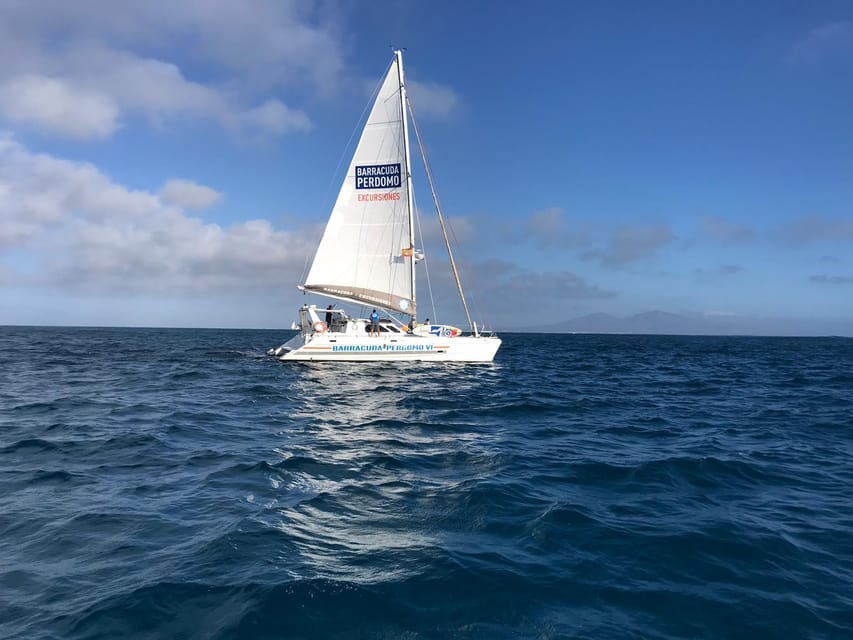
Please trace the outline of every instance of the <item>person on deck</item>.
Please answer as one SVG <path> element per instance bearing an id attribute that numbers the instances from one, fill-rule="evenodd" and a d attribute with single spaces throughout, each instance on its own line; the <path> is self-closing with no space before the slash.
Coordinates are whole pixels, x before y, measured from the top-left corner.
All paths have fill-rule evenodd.
<path id="1" fill-rule="evenodd" d="M 370 334 L 372 336 L 379 337 L 379 321 L 380 317 L 376 309 L 374 309 L 370 316 L 371 325 Z"/>
<path id="2" fill-rule="evenodd" d="M 332 313 L 333 305 L 329 304 L 327 307 L 325 317 L 325 321 L 328 329 L 331 330 L 332 324 L 333 315 Z"/>

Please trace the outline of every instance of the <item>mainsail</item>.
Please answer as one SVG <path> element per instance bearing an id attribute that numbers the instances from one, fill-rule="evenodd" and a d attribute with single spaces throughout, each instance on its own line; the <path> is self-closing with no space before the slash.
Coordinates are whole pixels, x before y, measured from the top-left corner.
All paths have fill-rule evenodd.
<path id="1" fill-rule="evenodd" d="M 399 54 L 395 56 L 377 96 L 339 193 L 304 286 L 306 290 L 400 312 L 415 316 L 415 300 L 413 268 L 415 259 L 412 242 L 410 185 L 407 131 L 404 108 L 402 65 Z"/>

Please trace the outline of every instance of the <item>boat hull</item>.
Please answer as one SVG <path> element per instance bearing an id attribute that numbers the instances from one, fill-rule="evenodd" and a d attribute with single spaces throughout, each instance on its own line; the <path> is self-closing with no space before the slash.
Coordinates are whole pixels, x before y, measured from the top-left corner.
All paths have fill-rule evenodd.
<path id="1" fill-rule="evenodd" d="M 463 336 L 444 338 L 407 335 L 372 337 L 326 333 L 304 336 L 299 334 L 282 346 L 279 359 L 285 361 L 430 361 L 453 362 L 492 362 L 502 341 L 497 337 Z"/>

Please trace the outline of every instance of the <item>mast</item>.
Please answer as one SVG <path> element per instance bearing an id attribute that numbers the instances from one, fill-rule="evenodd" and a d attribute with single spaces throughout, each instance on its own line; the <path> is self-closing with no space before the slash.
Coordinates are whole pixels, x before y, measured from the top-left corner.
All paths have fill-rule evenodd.
<path id="1" fill-rule="evenodd" d="M 402 50 L 396 49 L 394 53 L 396 59 L 400 91 L 399 91 L 401 115 L 403 128 L 403 141 L 405 156 L 405 166 L 407 186 L 407 209 L 409 228 L 409 250 L 411 251 L 410 270 L 412 298 L 411 303 L 411 313 L 412 325 L 415 321 L 417 309 L 416 300 L 415 244 L 414 231 L 414 211 L 409 138 L 407 112 L 407 101 L 402 58 Z"/>

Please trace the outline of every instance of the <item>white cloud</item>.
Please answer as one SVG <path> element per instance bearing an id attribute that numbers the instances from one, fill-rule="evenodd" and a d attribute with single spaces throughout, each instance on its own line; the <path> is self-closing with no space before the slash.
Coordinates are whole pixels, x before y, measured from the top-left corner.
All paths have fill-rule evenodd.
<path id="1" fill-rule="evenodd" d="M 35 127 L 60 136 L 78 139 L 104 139 L 113 134 L 118 127 L 119 107 L 110 96 L 98 91 L 74 86 L 66 80 L 31 74 L 13 77 L 0 85 L 0 112 L 10 121 Z"/>
<path id="2" fill-rule="evenodd" d="M 661 225 L 633 226 L 621 225 L 614 229 L 608 246 L 605 250 L 590 251 L 585 254 L 584 258 L 600 261 L 603 265 L 611 267 L 618 267 L 653 256 L 657 251 L 671 242 L 674 237 L 672 231 L 668 226 Z"/>
<path id="3" fill-rule="evenodd" d="M 24 250 L 37 267 L 33 277 L 48 285 L 60 284 L 69 289 L 175 292 L 240 290 L 294 283 L 314 248 L 310 233 L 277 230 L 266 220 L 252 220 L 225 228 L 204 222 L 150 192 L 131 190 L 113 181 L 93 166 L 31 152 L 8 136 L 0 137 L 0 248 L 15 249 L 18 255 Z M 15 269 L 14 256 L 7 255 L 2 270 Z"/>
<path id="4" fill-rule="evenodd" d="M 80 0 L 74 3 L 1 3 L 0 12 L 0 85 L 14 100 L 5 100 L 0 113 L 10 122 L 23 123 L 49 134 L 86 139 L 101 139 L 112 134 L 125 117 L 141 117 L 159 127 L 178 117 L 203 118 L 236 133 L 281 135 L 310 129 L 310 118 L 291 103 L 334 90 L 343 64 L 333 14 L 308 3 L 256 0 L 249 5 L 239 0 L 224 0 L 211 4 L 189 0 L 178 0 L 168 5 L 120 0 L 107 4 L 94 0 Z"/>
<path id="5" fill-rule="evenodd" d="M 222 201 L 222 194 L 211 188 L 189 180 L 177 179 L 171 179 L 160 189 L 160 197 L 166 202 L 185 209 L 200 210 L 208 208 Z"/>
<path id="6" fill-rule="evenodd" d="M 434 212 L 418 209 L 416 223 L 417 235 L 424 246 L 432 245 L 444 251 L 444 239 L 438 219 Z M 445 217 L 445 225 L 453 247 L 459 244 L 465 244 L 478 237 L 477 232 L 480 224 L 479 220 L 461 216 Z"/>
<path id="7" fill-rule="evenodd" d="M 841 243 L 853 241 L 853 218 L 833 218 L 818 214 L 812 214 L 797 218 L 786 223 L 782 226 L 778 234 L 785 241 L 796 244 L 803 244 L 819 242 L 828 242 Z"/>
<path id="8" fill-rule="evenodd" d="M 834 275 L 830 276 L 822 274 L 817 275 L 812 275 L 808 278 L 810 282 L 822 284 L 843 285 L 853 285 L 853 276 L 844 276 Z"/>
<path id="9" fill-rule="evenodd" d="M 719 217 L 713 216 L 703 216 L 699 222 L 701 232 L 706 236 L 719 241 L 727 243 L 733 243 L 749 241 L 755 237 L 755 232 L 747 226 L 731 223 Z"/>
<path id="10" fill-rule="evenodd" d="M 541 248 L 557 248 L 561 249 L 582 247 L 590 242 L 590 232 L 588 225 L 575 221 L 569 226 L 562 209 L 558 207 L 551 207 L 546 209 L 533 212 L 528 219 L 526 227 L 526 234 Z M 514 229 L 505 231 L 508 238 L 517 239 L 520 234 Z"/>
<path id="11" fill-rule="evenodd" d="M 536 309 L 535 317 L 561 319 L 578 301 L 611 299 L 618 294 L 614 291 L 605 289 L 572 272 L 561 270 L 538 271 L 526 268 L 515 263 L 502 260 L 492 260 L 475 265 L 466 281 L 466 289 L 471 291 L 482 306 L 489 321 L 507 325 L 517 324 L 519 320 L 518 309 Z M 527 318 L 524 322 L 529 326 L 549 324 L 548 320 L 538 321 Z"/>
<path id="12" fill-rule="evenodd" d="M 276 134 L 280 134 L 298 131 L 307 131 L 311 129 L 312 125 L 306 114 L 301 111 L 289 108 L 278 100 L 271 99 L 245 113 L 242 118 L 243 123 L 249 127 Z"/>
<path id="13" fill-rule="evenodd" d="M 71 163 L 45 155 L 30 153 L 8 135 L 0 135 L 0 213 L 2 220 L 0 227 L 0 247 L 19 246 L 38 236 L 46 229 L 58 224 L 67 216 L 79 210 L 87 210 L 93 218 L 100 217 L 115 204 L 120 204 L 125 212 L 132 212 L 139 209 L 140 204 L 125 196 L 120 203 L 115 202 L 117 187 L 91 165 L 83 163 Z"/>
<path id="14" fill-rule="evenodd" d="M 443 118 L 450 116 L 461 107 L 461 100 L 452 88 L 432 82 L 419 82 L 407 79 L 407 85 L 411 98 L 416 116 Z"/>
<path id="15" fill-rule="evenodd" d="M 803 38 L 792 47 L 787 56 L 787 62 L 791 64 L 815 64 L 825 59 L 843 57 L 853 60 L 853 22 L 845 21 L 840 21 L 822 25 L 813 29 Z"/>
<path id="16" fill-rule="evenodd" d="M 535 236 L 540 236 L 544 238 L 552 236 L 561 230 L 563 225 L 563 211 L 558 207 L 550 207 L 550 208 L 534 212 L 530 216 L 527 225 L 528 231 Z"/>
<path id="17" fill-rule="evenodd" d="M 6 40 L 15 43 L 14 50 L 26 52 L 25 59 L 17 58 L 19 65 L 40 56 L 52 59 L 60 49 L 66 54 L 84 43 L 98 43 L 119 50 L 147 51 L 155 55 L 181 48 L 187 53 L 189 59 L 249 82 L 250 86 L 278 86 L 297 83 L 309 83 L 316 88 L 324 89 L 334 84 L 342 67 L 338 20 L 343 8 L 335 12 L 320 3 L 276 0 L 220 0 L 210 3 L 193 0 L 175 0 L 167 5 L 162 3 L 141 3 L 134 0 L 114 0 L 107 4 L 99 0 L 77 0 L 73 3 L 59 2 L 48 3 L 10 2 L 0 4 L 0 25 L 6 25 Z"/>
<path id="18" fill-rule="evenodd" d="M 68 73 L 82 86 L 94 87 L 115 97 L 124 109 L 155 119 L 172 114 L 183 113 L 215 116 L 229 109 L 226 98 L 215 89 L 186 79 L 176 64 L 152 58 L 143 58 L 129 52 L 118 51 L 105 47 L 79 46 L 66 56 Z"/>
<path id="19" fill-rule="evenodd" d="M 719 282 L 723 279 L 745 271 L 744 267 L 737 265 L 722 265 L 718 267 L 709 269 L 703 268 L 697 268 L 693 270 L 694 279 L 699 282 L 706 283 L 712 283 Z"/>

